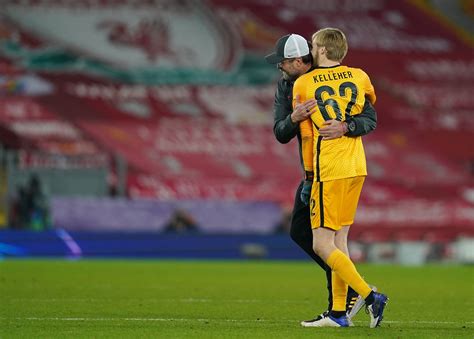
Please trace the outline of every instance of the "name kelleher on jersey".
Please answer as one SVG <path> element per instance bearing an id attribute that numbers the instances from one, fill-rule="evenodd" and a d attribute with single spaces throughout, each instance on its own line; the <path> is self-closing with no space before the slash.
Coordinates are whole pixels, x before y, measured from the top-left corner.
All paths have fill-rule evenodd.
<path id="1" fill-rule="evenodd" d="M 334 72 L 319 74 L 314 75 L 313 78 L 314 82 L 317 83 L 329 81 L 332 81 L 346 79 L 352 79 L 353 77 L 351 71 L 344 71 L 342 72 Z"/>

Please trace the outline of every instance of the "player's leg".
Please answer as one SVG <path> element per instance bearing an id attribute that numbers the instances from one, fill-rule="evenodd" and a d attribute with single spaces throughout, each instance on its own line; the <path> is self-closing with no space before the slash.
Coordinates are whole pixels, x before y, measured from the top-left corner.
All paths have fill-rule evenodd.
<path id="1" fill-rule="evenodd" d="M 336 231 L 335 236 L 335 243 L 336 247 L 340 249 L 342 252 L 348 256 L 350 256 L 349 254 L 348 243 L 347 241 L 350 228 L 350 226 L 342 226 L 340 230 Z"/>
<path id="2" fill-rule="evenodd" d="M 335 233 L 334 243 L 341 251 L 349 257 L 349 251 L 347 245 L 347 235 L 350 227 L 343 227 L 343 220 L 353 220 L 356 209 L 348 211 L 345 205 L 345 200 L 349 186 L 346 180 L 335 180 L 329 182 L 321 183 L 316 186 L 314 192 L 313 199 L 323 206 L 323 209 L 313 208 L 312 213 L 312 220 L 313 225 L 325 225 L 337 231 Z M 339 317 L 346 316 L 346 312 L 350 312 L 359 295 L 351 288 L 334 272 L 332 272 L 333 307 L 330 314 L 334 317 Z M 360 188 L 357 196 L 357 200 L 360 193 Z M 319 188 L 323 188 L 322 192 Z"/>
<path id="3" fill-rule="evenodd" d="M 335 201 L 333 192 L 337 185 L 330 184 L 332 196 L 327 194 L 323 196 L 321 189 L 324 183 L 315 183 L 312 190 L 310 208 L 311 223 L 313 228 L 317 228 L 322 225 L 329 224 L 334 228 L 329 231 L 332 238 L 325 238 L 324 242 L 332 243 L 335 249 L 335 229 L 340 229 L 339 214 L 340 206 L 340 201 Z M 322 319 L 311 324 L 312 327 L 345 327 L 349 326 L 349 322 L 346 316 L 346 307 L 347 285 L 344 280 L 339 277 L 336 272 L 332 271 L 332 286 L 333 304 L 329 313 Z M 313 245 L 316 242 L 313 236 Z"/>
<path id="4" fill-rule="evenodd" d="M 345 191 L 341 205 L 340 216 L 341 223 L 343 226 L 340 230 L 336 232 L 335 243 L 340 250 L 349 257 L 348 238 L 350 227 L 354 222 L 355 216 L 365 177 L 361 176 L 361 177 L 350 178 L 341 182 L 342 188 Z M 346 307 L 347 315 L 350 320 L 356 315 L 365 304 L 364 299 L 349 287 L 346 300 Z M 372 290 L 376 290 L 375 286 L 370 286 Z"/>
<path id="5" fill-rule="evenodd" d="M 290 235 L 293 241 L 311 257 L 320 267 L 324 269 L 326 273 L 328 294 L 328 312 L 332 307 L 332 294 L 331 273 L 331 269 L 327 265 L 320 257 L 316 255 L 313 249 L 313 236 L 311 227 L 310 212 L 309 207 L 301 202 L 300 195 L 303 183 L 302 181 L 296 192 L 294 205 L 291 222 Z M 300 323 L 304 326 L 322 318 L 324 313 L 327 313 L 327 311 L 316 315 L 313 319 L 307 320 Z"/>
<path id="6" fill-rule="evenodd" d="M 364 299 L 341 279 L 340 277 L 335 278 L 333 273 L 333 292 L 334 298 L 332 299 L 337 299 L 338 301 L 334 309 L 339 311 L 341 307 L 340 303 L 345 301 L 345 310 L 350 321 L 356 315 L 365 304 Z M 340 249 L 343 253 L 350 257 L 348 246 L 348 242 L 349 226 L 343 226 L 340 230 L 336 232 L 335 239 L 335 243 L 336 247 Z"/>
<path id="7" fill-rule="evenodd" d="M 348 318 L 352 322 L 353 317 L 360 311 L 365 304 L 364 298 L 356 292 L 349 286 L 339 277 L 335 278 L 333 273 L 333 280 L 332 278 L 334 300 L 338 299 L 338 303 L 334 303 L 335 307 L 334 310 L 341 310 L 341 304 L 345 299 L 345 310 Z M 336 247 L 349 257 L 348 241 L 349 227 L 351 226 L 343 226 L 340 231 L 336 231 L 335 240 Z M 376 291 L 376 287 L 369 285 L 372 289 Z"/>
<path id="8" fill-rule="evenodd" d="M 335 232 L 342 228 L 339 217 L 338 209 L 333 206 L 340 206 L 340 202 L 344 200 L 337 195 L 344 194 L 345 190 L 340 183 L 349 179 L 343 179 L 325 183 L 320 183 L 316 190 L 314 186 L 312 191 L 316 191 L 317 195 L 311 197 L 319 200 L 319 205 L 312 205 L 311 212 L 313 232 L 313 244 L 314 250 L 331 268 L 343 281 L 349 285 L 364 298 L 370 310 L 370 305 L 374 304 L 378 305 L 375 310 L 379 319 L 375 326 L 379 324 L 387 298 L 374 292 L 359 274 L 349 257 L 336 247 L 335 240 Z M 344 326 L 343 322 L 338 325 Z"/>
<path id="9" fill-rule="evenodd" d="M 346 315 L 347 307 L 348 286 L 345 282 L 339 275 L 332 271 L 332 283 L 333 303 L 333 307 L 330 313 L 332 316 L 338 318 Z M 337 248 L 341 250 L 345 255 L 349 257 L 349 253 L 347 243 L 344 238 L 345 235 L 347 235 L 349 227 L 342 227 L 339 231 L 335 232 L 334 242 Z M 355 293 L 357 296 L 359 294 Z"/>

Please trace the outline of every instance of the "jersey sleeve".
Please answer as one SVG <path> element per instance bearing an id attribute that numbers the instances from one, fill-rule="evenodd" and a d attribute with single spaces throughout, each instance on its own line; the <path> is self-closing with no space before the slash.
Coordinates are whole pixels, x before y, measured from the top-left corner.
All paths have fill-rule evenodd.
<path id="1" fill-rule="evenodd" d="M 313 172 L 314 167 L 313 162 L 313 144 L 314 140 L 313 129 L 311 119 L 306 119 L 300 123 L 300 129 L 302 144 L 302 156 L 303 164 L 305 172 Z"/>
<path id="2" fill-rule="evenodd" d="M 305 172 L 313 172 L 313 131 L 311 119 L 307 119 L 299 123 L 299 128 L 301 136 L 301 153 Z M 295 81 L 293 91 L 293 108 L 294 110 L 297 104 L 296 99 L 299 95 L 300 102 L 303 102 L 307 100 L 303 87 L 305 82 L 300 78 Z"/>
<path id="3" fill-rule="evenodd" d="M 372 105 L 374 105 L 376 101 L 376 96 L 374 87 L 371 82 L 369 76 L 363 71 L 362 71 L 364 76 L 363 79 L 365 95 Z"/>
<path id="4" fill-rule="evenodd" d="M 303 79 L 300 78 L 295 81 L 293 88 L 292 98 L 292 103 L 293 111 L 295 108 L 297 103 L 297 99 L 299 96 L 299 102 L 303 102 L 307 100 L 305 93 L 303 89 L 304 83 Z"/>

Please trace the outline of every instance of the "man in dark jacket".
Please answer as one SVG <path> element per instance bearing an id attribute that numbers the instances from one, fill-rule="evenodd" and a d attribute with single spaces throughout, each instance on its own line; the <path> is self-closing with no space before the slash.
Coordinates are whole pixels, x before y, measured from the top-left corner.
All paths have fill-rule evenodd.
<path id="1" fill-rule="evenodd" d="M 311 99 L 303 103 L 299 103 L 293 111 L 292 106 L 292 95 L 294 82 L 298 77 L 314 68 L 311 52 L 311 44 L 298 34 L 290 34 L 281 37 L 278 41 L 274 52 L 264 58 L 271 64 L 276 64 L 282 75 L 278 83 L 275 95 L 274 108 L 274 125 L 273 129 L 276 139 L 283 144 L 287 143 L 296 136 L 299 143 L 300 160 L 302 163 L 301 152 L 301 137 L 299 131 L 299 123 L 309 117 L 317 108 L 317 103 L 315 99 Z M 320 257 L 314 253 L 312 244 L 313 240 L 310 218 L 310 209 L 303 201 L 305 195 L 309 196 L 311 192 L 311 187 L 305 186 L 302 180 L 296 192 L 291 224 L 290 236 L 326 273 L 329 296 L 328 301 L 328 310 L 332 310 L 332 295 L 331 270 Z M 344 135 L 349 136 L 361 136 L 375 130 L 377 122 L 376 111 L 367 99 L 362 113 L 343 122 L 336 120 L 329 120 L 324 123 L 324 127 L 319 130 L 319 134 L 326 140 L 338 138 Z M 357 313 L 364 304 L 364 300 L 353 290 L 349 286 L 347 298 L 347 312 L 350 319 Z M 302 322 L 303 327 L 321 319 L 327 311 L 313 319 Z"/>

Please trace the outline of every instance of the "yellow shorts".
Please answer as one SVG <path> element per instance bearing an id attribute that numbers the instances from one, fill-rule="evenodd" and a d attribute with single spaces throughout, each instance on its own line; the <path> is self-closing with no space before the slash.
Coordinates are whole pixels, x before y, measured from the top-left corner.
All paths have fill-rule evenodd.
<path id="1" fill-rule="evenodd" d="M 344 226 L 352 225 L 353 224 L 360 195 L 365 178 L 365 176 L 357 176 L 359 177 L 346 178 L 337 180 L 322 182 L 314 182 L 312 189 L 310 202 L 311 216 L 311 221 L 312 229 L 323 227 L 329 228 L 338 231 Z"/>

